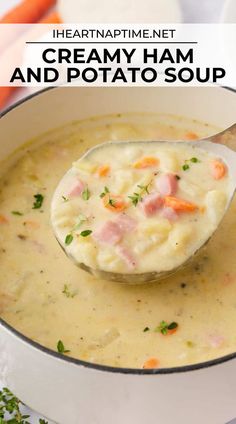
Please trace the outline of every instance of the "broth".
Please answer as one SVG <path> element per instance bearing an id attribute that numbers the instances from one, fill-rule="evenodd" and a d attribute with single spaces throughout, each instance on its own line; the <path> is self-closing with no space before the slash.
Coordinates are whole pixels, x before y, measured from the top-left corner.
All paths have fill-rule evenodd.
<path id="1" fill-rule="evenodd" d="M 176 139 L 191 138 L 195 132 L 201 138 L 217 130 L 205 124 L 181 118 L 156 115 L 135 115 L 131 114 L 103 117 L 70 124 L 66 127 L 49 133 L 30 143 L 5 163 L 6 170 L 2 177 L 0 189 L 0 263 L 1 267 L 0 286 L 0 316 L 12 326 L 33 340 L 56 351 L 58 340 L 62 340 L 67 355 L 91 362 L 121 367 L 141 368 L 149 358 L 157 358 L 156 366 L 167 367 L 186 365 L 206 361 L 235 351 L 236 337 L 233 328 L 236 317 L 236 264 L 235 260 L 236 240 L 236 202 L 234 201 L 218 232 L 195 261 L 171 277 L 156 284 L 129 286 L 97 279 L 76 267 L 66 256 L 55 239 L 50 222 L 50 206 L 53 193 L 59 181 L 74 160 L 78 159 L 86 150 L 96 144 L 110 140 L 125 140 Z M 161 330 L 173 322 L 178 324 L 176 331 Z M 40 193 L 43 198 L 35 198 Z"/>

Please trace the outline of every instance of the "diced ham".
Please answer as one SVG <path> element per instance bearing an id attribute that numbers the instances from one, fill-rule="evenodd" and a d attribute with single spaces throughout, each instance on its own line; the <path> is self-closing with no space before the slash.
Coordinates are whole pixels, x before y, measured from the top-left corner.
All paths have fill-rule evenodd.
<path id="1" fill-rule="evenodd" d="M 123 213 L 119 215 L 119 216 L 115 222 L 117 223 L 120 228 L 123 234 L 129 232 L 133 231 L 137 226 L 137 221 L 133 218 Z"/>
<path id="2" fill-rule="evenodd" d="M 174 209 L 170 207 L 164 207 L 161 212 L 161 215 L 165 218 L 169 220 L 171 222 L 173 222 L 177 220 L 178 219 L 178 215 L 176 211 L 174 211 Z"/>
<path id="3" fill-rule="evenodd" d="M 107 221 L 102 227 L 95 232 L 93 233 L 93 237 L 96 241 L 107 244 L 114 245 L 120 242 L 122 238 L 123 234 L 122 230 L 120 229 L 119 225 L 112 221 Z"/>
<path id="4" fill-rule="evenodd" d="M 136 261 L 132 253 L 133 252 L 130 252 L 128 248 L 124 246 L 118 246 L 117 248 L 117 252 L 119 256 L 123 259 L 129 269 L 132 270 L 136 267 Z"/>
<path id="5" fill-rule="evenodd" d="M 98 242 L 105 243 L 112 245 L 119 243 L 125 234 L 135 229 L 137 225 L 137 221 L 125 214 L 121 214 L 117 219 L 116 221 L 108 221 L 99 229 L 95 232 L 94 231 L 93 236 Z"/>
<path id="6" fill-rule="evenodd" d="M 144 197 L 142 201 L 140 202 L 140 206 L 146 216 L 151 216 L 157 213 L 157 212 L 163 205 L 163 200 L 161 197 L 159 193 L 153 193 Z"/>
<path id="7" fill-rule="evenodd" d="M 156 186 L 159 191 L 161 195 L 166 196 L 175 195 L 176 191 L 177 193 L 178 185 L 178 181 L 176 177 L 176 175 L 172 174 L 168 173 L 170 174 L 164 174 L 159 177 L 156 181 Z"/>
<path id="8" fill-rule="evenodd" d="M 68 194 L 69 197 L 80 196 L 83 191 L 85 187 L 85 185 L 82 181 L 78 179 L 74 185 L 71 190 Z"/>

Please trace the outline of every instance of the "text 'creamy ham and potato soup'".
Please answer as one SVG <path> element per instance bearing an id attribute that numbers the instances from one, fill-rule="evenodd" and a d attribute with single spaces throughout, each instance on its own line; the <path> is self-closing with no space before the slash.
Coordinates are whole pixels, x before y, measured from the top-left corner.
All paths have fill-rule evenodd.
<path id="1" fill-rule="evenodd" d="M 236 203 L 234 199 L 220 227 L 203 251 L 183 269 L 172 276 L 156 284 L 130 286 L 97 279 L 74 265 L 63 252 L 54 236 L 50 220 L 50 209 L 54 191 L 72 163 L 92 147 L 110 140 L 165 140 L 202 138 L 218 131 L 206 125 L 185 119 L 158 115 L 130 115 L 98 118 L 76 123 L 42 136 L 8 159 L 1 167 L 2 173 L 0 189 L 0 263 L 1 267 L 0 286 L 0 315 L 9 324 L 33 340 L 63 354 L 91 362 L 121 367 L 167 367 L 184 365 L 206 361 L 236 351 L 236 337 L 233 328 L 236 317 L 236 231 Z M 100 150 L 100 157 L 91 157 L 85 167 L 97 162 L 93 173 L 87 173 L 75 164 L 73 168 L 79 177 L 78 184 L 65 191 L 59 207 L 79 208 L 89 222 L 74 221 L 73 211 L 63 237 L 77 237 L 82 246 L 95 246 L 101 267 L 115 266 L 121 272 L 129 270 L 129 258 L 125 252 L 120 258 L 116 252 L 117 246 L 124 247 L 135 256 L 136 270 L 150 269 L 153 251 L 169 240 L 169 248 L 181 256 L 181 248 L 172 241 L 176 238 L 185 238 L 189 225 L 193 232 L 201 225 L 211 225 L 217 217 L 227 190 L 228 173 L 224 164 L 216 162 L 218 158 L 202 157 L 200 151 L 193 152 L 187 148 L 182 154 L 174 148 L 168 152 L 146 151 L 141 147 L 122 156 L 117 150 L 115 161 L 111 157 L 113 150 L 104 157 Z M 117 231 L 119 242 L 107 245 L 104 241 L 104 227 L 108 224 Z M 194 211 L 182 211 L 182 205 L 194 204 Z M 128 207 L 118 212 L 113 210 L 117 203 Z M 190 249 L 191 238 L 186 237 L 185 248 Z M 154 201 L 153 208 L 151 200 L 156 197 L 160 199 L 161 207 Z M 113 202 L 115 196 L 121 196 L 122 203 Z M 94 231 L 83 238 L 82 231 Z M 84 248 L 85 258 L 93 258 Z M 96 216 L 96 227 L 89 215 Z M 155 159 L 155 167 L 147 166 Z M 73 225 L 81 225 L 75 231 Z M 74 239 L 67 247 L 73 246 Z M 113 258 L 109 264 L 109 254 Z"/>
<path id="2" fill-rule="evenodd" d="M 139 142 L 137 143 L 107 143 L 88 152 L 85 157 L 77 161 L 61 181 L 54 197 L 52 207 L 52 221 L 57 237 L 66 250 L 76 261 L 94 269 L 116 273 L 137 273 L 170 271 L 186 261 L 209 237 L 220 221 L 227 205 L 229 196 L 229 184 L 226 165 L 220 160 L 198 147 L 180 143 Z"/>

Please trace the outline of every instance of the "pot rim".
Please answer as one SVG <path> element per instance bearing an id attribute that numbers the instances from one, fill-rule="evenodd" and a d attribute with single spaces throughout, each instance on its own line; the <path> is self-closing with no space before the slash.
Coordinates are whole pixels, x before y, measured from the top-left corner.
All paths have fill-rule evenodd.
<path id="1" fill-rule="evenodd" d="M 164 368 L 157 369 L 127 368 L 116 367 L 105 365 L 96 364 L 64 355 L 61 354 L 44 346 L 39 343 L 34 341 L 17 330 L 0 317 L 0 332 L 2 327 L 6 329 L 20 340 L 39 351 L 63 362 L 85 367 L 85 368 L 112 373 L 135 375 L 152 375 L 175 374 L 183 373 L 191 371 L 195 371 L 208 368 L 213 366 L 222 364 L 236 358 L 236 352 L 211 360 L 194 364 L 176 367 Z M 46 92 L 52 89 L 56 89 L 61 87 L 49 87 L 31 94 L 10 106 L 0 113 L 0 119 L 13 110 L 22 104 L 33 98 Z M 232 87 L 216 86 L 218 88 L 236 93 L 236 89 L 230 88 Z M 85 86 L 80 88 L 86 88 Z"/>

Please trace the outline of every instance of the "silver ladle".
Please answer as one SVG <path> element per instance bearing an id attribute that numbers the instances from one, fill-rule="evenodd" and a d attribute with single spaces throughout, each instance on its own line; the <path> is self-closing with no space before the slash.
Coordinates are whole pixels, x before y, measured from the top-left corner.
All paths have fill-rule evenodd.
<path id="1" fill-rule="evenodd" d="M 193 141 L 161 141 L 162 143 L 171 144 L 176 143 L 177 145 L 184 144 L 202 149 L 220 158 L 227 164 L 229 176 L 231 182 L 229 191 L 228 202 L 223 215 L 222 218 L 223 219 L 230 205 L 234 195 L 236 187 L 236 153 L 233 149 L 236 145 L 236 123 L 227 129 L 217 134 L 201 140 Z M 160 272 L 157 271 L 144 273 L 121 273 L 115 273 L 106 271 L 99 269 L 94 269 L 83 263 L 78 263 L 67 251 L 64 244 L 63 244 L 58 240 L 62 248 L 69 257 L 77 266 L 99 278 L 121 283 L 130 284 L 139 284 L 157 281 L 165 278 L 181 269 L 184 266 L 202 249 L 211 238 L 213 234 L 217 231 L 219 224 L 206 241 L 199 247 L 196 250 L 187 260 L 173 269 Z M 108 143 L 104 143 L 93 148 L 86 152 L 80 159 L 84 159 L 91 155 L 95 150 L 105 148 Z M 109 144 L 137 144 L 141 141 L 121 142 L 109 142 Z M 147 141 L 144 143 L 158 143 L 155 141 Z M 54 232 L 57 239 L 58 238 L 54 227 Z"/>

